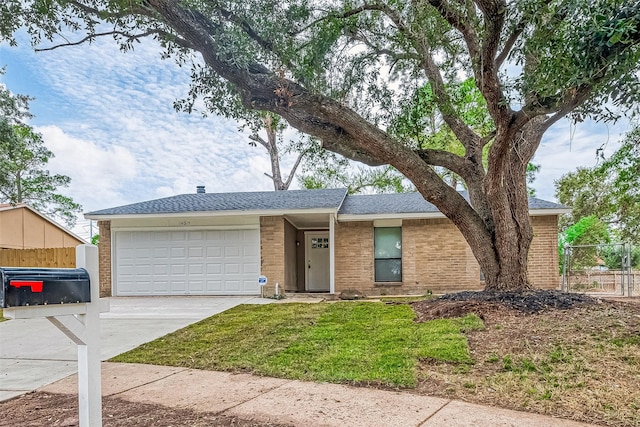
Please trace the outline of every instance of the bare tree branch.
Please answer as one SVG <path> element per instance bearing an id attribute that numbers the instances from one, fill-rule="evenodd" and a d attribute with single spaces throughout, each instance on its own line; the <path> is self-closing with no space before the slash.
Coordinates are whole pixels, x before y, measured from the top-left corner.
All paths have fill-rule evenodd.
<path id="1" fill-rule="evenodd" d="M 306 155 L 308 152 L 308 150 L 304 150 L 303 152 L 299 153 L 297 158 L 294 164 L 291 169 L 287 179 L 284 184 L 285 189 L 288 189 L 299 166 L 302 160 Z"/>

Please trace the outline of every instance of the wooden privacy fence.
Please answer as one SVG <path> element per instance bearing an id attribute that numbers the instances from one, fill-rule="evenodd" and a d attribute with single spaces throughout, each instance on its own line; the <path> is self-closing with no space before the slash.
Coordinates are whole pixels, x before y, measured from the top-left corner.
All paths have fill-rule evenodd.
<path id="1" fill-rule="evenodd" d="M 75 247 L 69 247 L 65 248 L 48 248 L 26 249 L 4 249 L 0 250 L 0 266 L 5 267 L 23 267 L 46 268 L 75 268 L 76 262 Z"/>

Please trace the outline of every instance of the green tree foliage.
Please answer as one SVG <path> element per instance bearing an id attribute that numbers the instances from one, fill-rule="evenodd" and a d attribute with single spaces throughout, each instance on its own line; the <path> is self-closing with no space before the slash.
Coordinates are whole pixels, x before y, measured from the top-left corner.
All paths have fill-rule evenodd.
<path id="1" fill-rule="evenodd" d="M 166 55 L 191 66 L 193 82 L 188 98 L 176 105 L 190 111 L 200 98 L 207 109 L 231 117 L 242 117 L 246 109 L 267 110 L 284 118 L 291 126 L 320 140 L 323 148 L 371 166 L 391 165 L 403 175 L 460 230 L 482 268 L 488 289 L 529 289 L 526 268 L 533 232 L 528 213 L 527 168 L 546 130 L 563 117 L 613 119 L 618 108 L 633 113 L 638 111 L 640 48 L 640 9 L 636 0 L 580 0 L 460 1 L 447 0 L 393 1 L 249 0 L 242 2 L 227 0 L 49 0 L 6 0 L 0 4 L 0 37 L 13 42 L 16 29 L 26 28 L 37 46 L 46 41 L 48 48 L 88 41 L 100 35 L 111 35 L 128 51 L 141 37 L 154 36 L 166 49 Z M 430 86 L 439 122 L 445 123 L 464 149 L 461 153 L 408 143 L 390 130 L 420 87 Z M 456 86 L 471 78 L 483 97 L 490 119 L 488 135 L 456 105 Z M 468 202 L 437 173 L 437 169 L 455 172 L 470 193 Z"/>
<path id="2" fill-rule="evenodd" d="M 461 156 L 465 154 L 465 148 L 440 114 L 434 93 L 430 83 L 416 89 L 413 96 L 409 102 L 394 119 L 389 128 L 389 132 L 406 144 L 419 149 L 443 150 Z M 488 141 L 483 151 L 483 164 L 486 168 L 488 153 L 495 130 L 494 124 L 488 110 L 486 101 L 472 77 L 461 82 L 454 81 L 448 85 L 452 103 L 457 113 L 469 127 L 480 136 Z M 464 185 L 464 181 L 454 172 L 443 167 L 436 167 L 439 176 L 453 188 L 458 188 L 458 184 Z M 541 166 L 529 163 L 526 170 L 527 184 L 533 184 Z M 535 188 L 528 186 L 528 192 L 530 196 L 535 196 Z"/>
<path id="3" fill-rule="evenodd" d="M 413 186 L 396 170 L 391 166 L 368 167 L 360 165 L 334 153 L 319 149 L 319 145 L 315 143 L 303 165 L 302 175 L 298 178 L 302 187 L 308 189 L 333 188 L 347 188 L 349 194 L 369 193 L 397 193 L 414 191 Z"/>
<path id="4" fill-rule="evenodd" d="M 69 226 L 73 226 L 76 221 L 76 214 L 81 211 L 81 206 L 68 197 L 59 193 L 57 189 L 69 186 L 70 180 L 68 176 L 57 174 L 51 174 L 45 169 L 49 160 L 55 155 L 45 147 L 41 135 L 19 120 L 28 117 L 28 97 L 15 97 L 4 87 L 0 93 L 0 106 L 3 106 L 3 116 L 0 116 L 0 202 L 13 204 L 26 203 L 40 212 L 63 221 Z"/>
<path id="5" fill-rule="evenodd" d="M 611 238 L 608 225 L 592 215 L 581 218 L 578 222 L 567 228 L 564 231 L 560 236 L 559 242 L 560 246 L 560 262 L 562 265 L 565 246 L 573 246 L 571 269 L 577 269 L 597 267 L 603 262 L 598 245 L 611 243 Z"/>
<path id="6" fill-rule="evenodd" d="M 603 222 L 592 214 L 591 216 L 583 217 L 576 223 L 564 230 L 561 236 L 561 243 L 568 245 L 588 245 L 607 244 L 611 243 L 611 238 L 608 225 Z"/>
<path id="7" fill-rule="evenodd" d="M 561 223 L 563 227 L 578 223 L 584 217 L 593 216 L 605 223 L 610 224 L 616 240 L 627 242 L 636 245 L 640 244 L 640 128 L 635 128 L 626 135 L 621 146 L 610 158 L 606 159 L 600 164 L 591 168 L 580 168 L 576 171 L 565 175 L 556 182 L 556 196 L 560 202 L 572 207 L 572 212 L 562 219 Z"/>
<path id="8" fill-rule="evenodd" d="M 609 270 L 618 270 L 622 269 L 622 265 L 623 257 L 627 257 L 627 248 L 620 245 L 610 247 L 606 247 L 600 250 L 606 266 Z M 630 266 L 634 269 L 640 269 L 640 247 L 631 247 L 629 252 L 630 258 Z"/>

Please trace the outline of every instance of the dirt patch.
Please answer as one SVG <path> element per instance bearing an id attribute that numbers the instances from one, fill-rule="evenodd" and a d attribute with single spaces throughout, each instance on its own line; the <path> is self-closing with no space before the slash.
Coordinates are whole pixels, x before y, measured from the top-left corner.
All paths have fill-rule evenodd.
<path id="1" fill-rule="evenodd" d="M 199 427 L 217 426 L 222 427 L 286 427 L 290 425 L 259 422 L 209 413 L 202 413 L 184 409 L 169 408 L 158 405 L 131 402 L 113 397 L 103 397 L 103 427 L 151 426 L 158 427 L 176 427 L 180 426 Z M 55 394 L 39 392 L 24 395 L 15 399 L 0 403 L 0 427 L 39 427 L 43 426 L 54 427 L 70 427 L 79 425 L 78 416 L 78 403 L 76 395 Z"/>
<path id="2" fill-rule="evenodd" d="M 413 304 L 418 319 L 424 321 L 440 317 L 455 317 L 475 312 L 485 323 L 484 330 L 469 332 L 468 338 L 473 364 L 464 365 L 425 360 L 421 363 L 421 377 L 417 393 L 451 398 L 612 426 L 640 426 L 640 311 L 640 304 L 601 300 L 578 294 L 565 294 L 546 291 L 527 294 L 508 294 L 495 296 L 481 292 L 456 294 Z"/>

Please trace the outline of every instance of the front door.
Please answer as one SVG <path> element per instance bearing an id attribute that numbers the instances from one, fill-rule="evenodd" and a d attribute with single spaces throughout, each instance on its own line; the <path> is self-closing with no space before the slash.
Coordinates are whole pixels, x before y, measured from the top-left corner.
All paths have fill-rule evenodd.
<path id="1" fill-rule="evenodd" d="M 310 292 L 329 292 L 330 288 L 330 265 L 329 232 L 305 232 L 306 279 L 306 290 Z"/>

